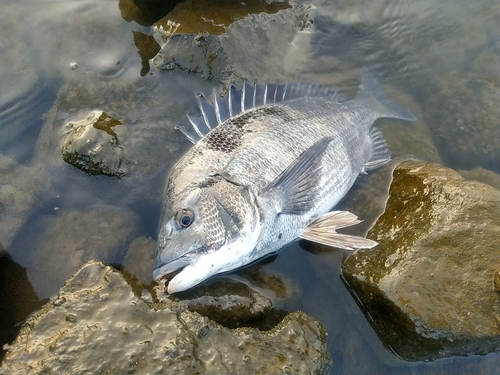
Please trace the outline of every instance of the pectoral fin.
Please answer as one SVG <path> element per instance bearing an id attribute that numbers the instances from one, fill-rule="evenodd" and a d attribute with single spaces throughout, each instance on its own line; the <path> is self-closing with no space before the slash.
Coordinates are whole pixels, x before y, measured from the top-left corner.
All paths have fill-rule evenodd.
<path id="1" fill-rule="evenodd" d="M 323 138 L 306 150 L 286 169 L 273 181 L 263 188 L 259 195 L 268 198 L 279 203 L 279 213 L 292 214 L 301 214 L 308 211 L 314 206 L 317 193 L 315 188 L 318 184 L 320 178 L 321 162 L 321 158 L 333 138 Z"/>
<path id="2" fill-rule="evenodd" d="M 346 211 L 333 211 L 323 215 L 306 228 L 300 236 L 300 238 L 326 245 L 347 250 L 353 250 L 361 248 L 367 248 L 367 249 L 375 247 L 378 243 L 369 239 L 361 237 L 338 233 L 336 231 L 337 229 L 354 225 L 362 222 L 353 214 Z"/>

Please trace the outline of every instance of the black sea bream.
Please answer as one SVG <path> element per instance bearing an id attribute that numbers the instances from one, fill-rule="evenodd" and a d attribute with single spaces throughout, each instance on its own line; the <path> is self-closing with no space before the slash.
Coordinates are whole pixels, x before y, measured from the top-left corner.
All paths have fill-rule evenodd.
<path id="1" fill-rule="evenodd" d="M 201 118 L 190 118 L 193 130 L 179 129 L 195 144 L 172 169 L 168 182 L 155 257 L 153 277 L 157 280 L 174 271 L 182 269 L 168 284 L 168 293 L 174 293 L 191 288 L 211 276 L 241 267 L 278 250 L 298 237 L 344 249 L 373 248 L 377 242 L 364 238 L 337 233 L 335 229 L 359 223 L 355 214 L 339 211 L 329 212 L 346 194 L 360 173 L 380 167 L 390 159 L 386 144 L 380 131 L 371 125 L 380 117 L 391 117 L 412 121 L 416 118 L 409 112 L 387 99 L 381 87 L 367 70 L 363 69 L 360 90 L 353 100 L 345 101 L 336 90 L 317 85 L 292 84 L 286 85 L 270 84 L 253 86 L 245 82 L 242 91 L 231 86 L 227 97 L 223 98 L 216 94 L 213 106 L 200 96 Z"/>

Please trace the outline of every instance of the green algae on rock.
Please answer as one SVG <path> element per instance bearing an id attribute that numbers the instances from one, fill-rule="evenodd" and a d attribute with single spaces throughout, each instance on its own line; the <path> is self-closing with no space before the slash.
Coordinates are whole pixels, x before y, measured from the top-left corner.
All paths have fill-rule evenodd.
<path id="1" fill-rule="evenodd" d="M 278 325 L 268 332 L 247 328 L 231 330 L 223 327 L 196 313 L 190 312 L 184 304 L 176 302 L 149 304 L 136 297 L 120 273 L 98 262 L 89 262 L 76 273 L 62 288 L 57 297 L 28 319 L 14 343 L 10 346 L 0 369 L 1 374 L 17 374 L 29 369 L 34 373 L 128 373 L 223 374 L 328 374 L 331 362 L 326 345 L 326 332 L 320 323 L 300 311 L 287 315 Z"/>
<path id="2" fill-rule="evenodd" d="M 500 264 L 500 192 L 487 185 L 478 182 L 463 180 L 456 172 L 442 166 L 415 161 L 408 161 L 398 166 L 394 171 L 386 210 L 369 233 L 369 237 L 379 242 L 378 248 L 368 251 L 358 251 L 344 262 L 342 269 L 344 279 L 362 306 L 385 345 L 406 360 L 432 360 L 446 356 L 476 354 L 482 355 L 500 350 L 500 299 L 493 286 L 494 275 Z"/>

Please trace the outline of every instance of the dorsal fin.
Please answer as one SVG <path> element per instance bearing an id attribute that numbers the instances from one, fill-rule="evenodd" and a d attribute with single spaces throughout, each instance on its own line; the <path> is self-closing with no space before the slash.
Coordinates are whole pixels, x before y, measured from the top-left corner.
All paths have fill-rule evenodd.
<path id="1" fill-rule="evenodd" d="M 202 94 L 198 94 L 199 106 L 201 115 L 187 115 L 191 125 L 187 127 L 179 126 L 175 127 L 182 132 L 190 142 L 195 143 L 202 138 L 211 130 L 229 118 L 249 109 L 263 105 L 281 102 L 304 97 L 320 97 L 335 102 L 340 102 L 345 101 L 344 97 L 335 89 L 325 86 L 317 84 L 306 84 L 297 82 L 282 84 L 277 83 L 251 84 L 245 79 L 242 88 L 238 90 L 233 84 L 231 84 L 227 95 L 222 97 L 214 90 L 212 95 L 213 99 L 212 101 L 207 100 Z"/>

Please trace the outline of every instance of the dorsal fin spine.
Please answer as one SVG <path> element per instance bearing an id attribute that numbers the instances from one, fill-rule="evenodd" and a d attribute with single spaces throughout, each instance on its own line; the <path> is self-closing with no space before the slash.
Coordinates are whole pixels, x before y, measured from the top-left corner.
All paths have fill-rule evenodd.
<path id="1" fill-rule="evenodd" d="M 232 83 L 229 89 L 228 97 L 229 115 L 231 118 L 233 115 L 233 89 L 232 91 L 233 86 Z"/>
<path id="2" fill-rule="evenodd" d="M 195 116 L 188 115 L 191 127 L 177 127 L 191 142 L 195 143 L 206 135 L 214 128 L 225 122 L 228 119 L 254 107 L 306 97 L 317 97 L 336 102 L 341 102 L 345 100 L 339 92 L 331 88 L 316 84 L 305 84 L 298 82 L 280 84 L 274 83 L 270 84 L 267 80 L 264 85 L 250 84 L 245 78 L 241 89 L 237 90 L 233 84 L 230 84 L 228 93 L 225 97 L 221 97 L 219 93 L 214 90 L 212 94 L 212 100 L 208 101 L 202 94 L 198 94 L 199 107 L 201 115 Z"/>
<path id="3" fill-rule="evenodd" d="M 267 103 L 267 98 L 268 86 L 268 82 L 266 81 L 264 90 L 264 94 L 263 105 L 266 105 Z"/>
<path id="4" fill-rule="evenodd" d="M 201 131 L 198 127 L 196 123 L 189 118 L 189 120 L 191 124 L 197 135 L 201 138 L 203 137 L 203 135 Z"/>
<path id="5" fill-rule="evenodd" d="M 245 102 L 246 92 L 247 82 L 246 78 L 243 82 L 242 90 L 241 105 L 241 111 L 243 112 L 245 109 Z"/>
<path id="6" fill-rule="evenodd" d="M 217 124 L 221 124 L 222 123 L 220 113 L 219 103 L 218 94 L 214 88 L 213 92 L 214 100 L 215 98 L 214 102 L 215 116 L 216 116 Z"/>
<path id="7" fill-rule="evenodd" d="M 257 89 L 255 85 L 255 84 L 254 82 L 253 89 L 254 87 L 253 92 L 252 107 L 255 107 L 256 105 L 256 97 Z"/>
<path id="8" fill-rule="evenodd" d="M 285 98 L 286 93 L 288 86 L 288 82 L 286 82 L 284 87 L 282 96 L 281 100 L 282 102 Z"/>

